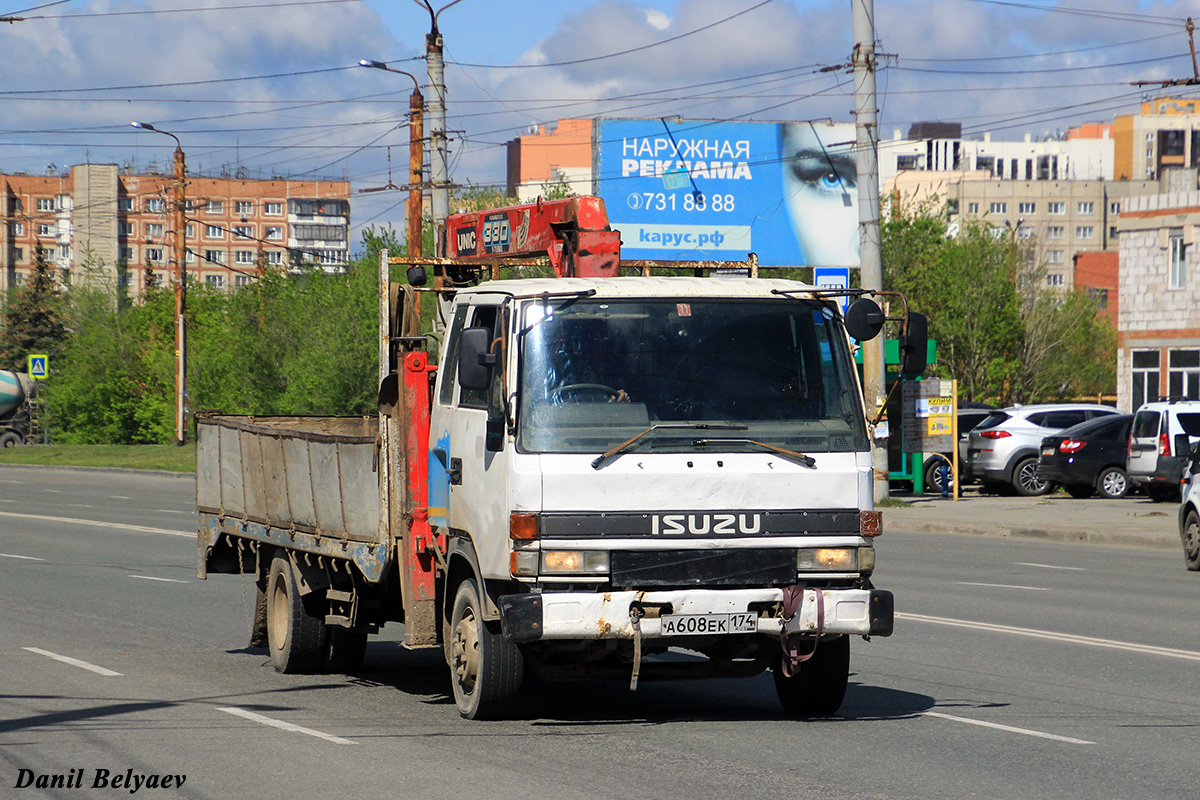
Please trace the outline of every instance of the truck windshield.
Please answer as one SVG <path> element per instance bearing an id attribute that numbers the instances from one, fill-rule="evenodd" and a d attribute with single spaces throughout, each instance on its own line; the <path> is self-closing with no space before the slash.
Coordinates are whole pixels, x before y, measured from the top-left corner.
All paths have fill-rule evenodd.
<path id="1" fill-rule="evenodd" d="M 648 300 L 626 301 L 592 299 L 530 303 L 525 309 L 521 341 L 517 447 L 526 452 L 581 453 L 603 451 L 661 422 L 736 425 L 729 449 L 741 449 L 739 442 L 748 439 L 807 453 L 865 450 L 867 439 L 846 340 L 832 310 L 816 302 L 789 300 Z M 643 444 L 645 449 L 677 452 L 698 449 L 694 440 L 713 437 L 682 426 L 658 431 Z"/>

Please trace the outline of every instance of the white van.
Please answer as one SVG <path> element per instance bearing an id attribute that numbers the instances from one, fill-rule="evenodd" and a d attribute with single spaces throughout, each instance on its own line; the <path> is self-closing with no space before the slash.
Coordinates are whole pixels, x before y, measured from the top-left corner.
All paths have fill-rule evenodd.
<path id="1" fill-rule="evenodd" d="M 1183 475 L 1183 468 L 1189 457 L 1192 445 L 1200 441 L 1200 401 L 1183 400 L 1146 403 L 1137 410 L 1130 435 L 1127 464 L 1127 473 L 1131 483 L 1146 490 L 1152 500 L 1159 502 L 1177 502 L 1180 498 L 1180 482 Z"/>

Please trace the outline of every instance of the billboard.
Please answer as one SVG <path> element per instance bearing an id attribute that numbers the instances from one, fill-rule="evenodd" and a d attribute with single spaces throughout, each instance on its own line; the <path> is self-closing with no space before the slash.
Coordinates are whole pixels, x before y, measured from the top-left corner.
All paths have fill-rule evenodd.
<path id="1" fill-rule="evenodd" d="M 594 128 L 594 193 L 604 199 L 612 226 L 621 231 L 623 259 L 744 260 L 751 251 L 766 266 L 823 266 L 856 267 L 860 264 L 857 186 L 853 146 L 855 131 L 852 123 L 812 122 L 714 122 L 653 119 L 600 119 Z"/>

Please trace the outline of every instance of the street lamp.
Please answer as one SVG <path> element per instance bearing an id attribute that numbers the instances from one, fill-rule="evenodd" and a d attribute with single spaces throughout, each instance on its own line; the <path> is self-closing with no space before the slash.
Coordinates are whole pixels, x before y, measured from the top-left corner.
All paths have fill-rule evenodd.
<path id="1" fill-rule="evenodd" d="M 431 22 L 430 32 L 426 36 L 426 58 L 431 96 L 430 111 L 432 210 L 435 231 L 444 224 L 449 212 L 449 194 L 448 155 L 446 125 L 446 106 L 444 74 L 443 41 L 438 26 L 438 18 L 441 13 L 462 0 L 451 0 L 436 11 L 429 0 L 413 0 L 428 12 Z"/>
<path id="2" fill-rule="evenodd" d="M 174 183 L 172 188 L 175 236 L 174 249 L 176 265 L 175 271 L 176 361 L 176 445 L 182 445 L 186 443 L 185 410 L 186 386 L 186 323 L 185 319 L 186 303 L 185 183 L 186 179 L 185 157 L 180 140 L 175 134 L 157 128 L 149 123 L 133 121 L 133 127 L 169 136 L 176 142 L 174 157 Z"/>
<path id="3" fill-rule="evenodd" d="M 407 229 L 408 256 L 420 257 L 422 252 L 423 172 L 423 129 L 424 99 L 415 76 L 410 73 L 389 67 L 385 62 L 363 59 L 358 64 L 364 67 L 382 70 L 407 76 L 413 81 L 414 89 L 410 99 L 410 161 L 409 194 L 407 209 Z"/>

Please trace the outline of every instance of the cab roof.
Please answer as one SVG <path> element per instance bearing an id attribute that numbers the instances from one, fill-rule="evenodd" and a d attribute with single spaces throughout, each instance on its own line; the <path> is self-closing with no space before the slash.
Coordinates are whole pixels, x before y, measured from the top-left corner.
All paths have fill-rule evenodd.
<path id="1" fill-rule="evenodd" d="M 780 297 L 775 292 L 801 293 L 799 297 L 813 297 L 808 293 L 817 289 L 811 285 L 796 281 L 775 278 L 643 277 L 632 276 L 613 278 L 548 278 L 488 281 L 473 287 L 459 290 L 460 294 L 471 295 L 503 294 L 518 297 L 536 297 L 540 295 L 594 291 L 594 296 L 600 298 L 729 298 L 734 297 L 772 299 Z"/>

